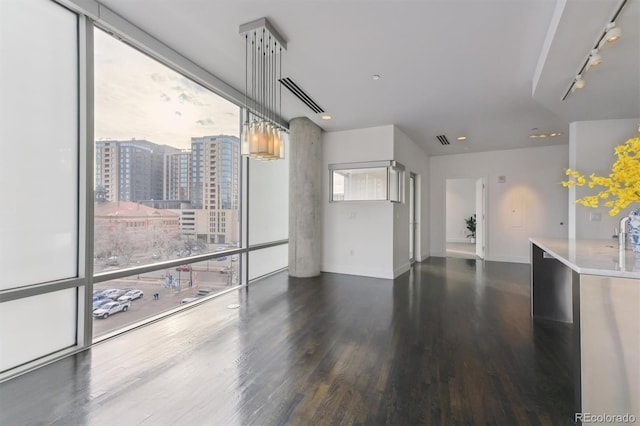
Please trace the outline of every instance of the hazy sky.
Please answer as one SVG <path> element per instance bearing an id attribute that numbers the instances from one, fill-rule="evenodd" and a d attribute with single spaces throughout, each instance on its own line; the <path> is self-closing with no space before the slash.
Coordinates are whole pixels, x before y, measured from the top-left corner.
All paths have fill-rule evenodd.
<path id="1" fill-rule="evenodd" d="M 145 139 L 152 142 L 169 145 L 179 148 L 190 148 L 190 137 L 223 134 L 239 136 L 239 107 L 221 98 L 163 65 L 101 31 L 96 29 L 95 34 L 95 130 L 96 140 L 114 140 Z"/>

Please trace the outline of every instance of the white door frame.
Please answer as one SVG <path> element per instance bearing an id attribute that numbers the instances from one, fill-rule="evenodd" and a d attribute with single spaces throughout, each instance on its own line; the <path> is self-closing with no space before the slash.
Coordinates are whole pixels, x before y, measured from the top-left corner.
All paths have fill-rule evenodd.
<path id="1" fill-rule="evenodd" d="M 419 215 L 417 184 L 417 175 L 411 171 L 409 174 L 409 207 L 410 211 L 409 216 L 409 239 L 410 245 L 409 256 L 409 260 L 412 265 L 416 260 L 416 254 L 418 246 L 417 241 L 417 235 Z M 410 185 L 412 181 L 414 185 Z"/>

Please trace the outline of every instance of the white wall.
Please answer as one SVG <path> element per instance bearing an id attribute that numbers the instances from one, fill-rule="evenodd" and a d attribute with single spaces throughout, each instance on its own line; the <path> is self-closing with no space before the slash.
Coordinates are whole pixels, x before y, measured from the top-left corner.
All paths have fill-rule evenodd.
<path id="1" fill-rule="evenodd" d="M 529 262 L 529 236 L 540 236 L 565 239 L 568 233 L 567 220 L 567 190 L 560 185 L 569 162 L 567 145 L 430 157 L 430 238 L 431 256 L 445 256 L 445 188 L 447 179 L 487 177 L 487 237 L 486 260 L 522 262 Z M 498 183 L 499 176 L 505 176 L 506 183 Z"/>
<path id="2" fill-rule="evenodd" d="M 393 126 L 393 137 L 394 159 L 405 166 L 404 181 L 404 203 L 394 203 L 394 233 L 393 237 L 394 249 L 394 277 L 410 269 L 409 255 L 409 177 L 412 171 L 416 176 L 416 193 L 417 219 L 418 225 L 416 230 L 417 240 L 415 250 L 415 260 L 420 261 L 429 256 L 428 207 L 428 193 L 429 159 L 425 152 L 398 128 Z"/>
<path id="3" fill-rule="evenodd" d="M 628 139 L 636 135 L 640 119 L 620 119 L 616 120 L 607 120 L 576 122 L 570 123 L 570 167 L 577 170 L 586 175 L 593 173 L 606 176 L 610 173 L 612 165 L 616 158 L 614 151 L 615 146 L 623 144 Z M 608 213 L 610 209 L 606 207 L 591 208 L 575 204 L 575 200 L 586 195 L 596 195 L 602 188 L 590 188 L 586 186 L 569 190 L 569 236 L 574 238 L 591 239 L 610 239 L 614 232 L 614 228 L 618 226 L 619 219 L 627 215 L 631 209 L 638 206 L 630 206 L 615 217 L 611 217 Z M 599 213 L 600 220 L 596 220 Z"/>
<path id="4" fill-rule="evenodd" d="M 448 179 L 446 182 L 446 242 L 463 243 L 472 241 L 466 236 L 470 233 L 467 229 L 465 219 L 476 213 L 476 179 Z"/>
<path id="5" fill-rule="evenodd" d="M 385 278 L 393 278 L 393 204 L 386 201 L 352 202 L 341 202 L 329 203 L 329 179 L 328 164 L 339 163 L 386 160 L 393 160 L 393 126 L 378 127 L 336 132 L 323 132 L 322 138 L 323 160 L 322 180 L 323 187 L 322 214 L 323 244 L 321 267 L 321 271 Z"/>

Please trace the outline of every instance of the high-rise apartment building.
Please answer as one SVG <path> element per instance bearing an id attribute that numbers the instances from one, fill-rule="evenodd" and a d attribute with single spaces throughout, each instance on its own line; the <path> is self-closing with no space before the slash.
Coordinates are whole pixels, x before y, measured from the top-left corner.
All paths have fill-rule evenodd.
<path id="1" fill-rule="evenodd" d="M 165 151 L 172 148 L 159 145 L 149 141 L 132 139 L 128 141 L 97 141 L 95 147 L 96 165 L 95 163 L 96 190 L 101 193 L 106 201 L 136 201 L 159 199 L 163 199 L 163 160 Z"/>
<path id="2" fill-rule="evenodd" d="M 187 201 L 191 200 L 191 150 L 175 150 L 178 152 L 169 152 L 165 154 L 164 167 L 164 187 L 163 192 L 164 196 L 163 200 L 172 200 Z"/>
<path id="3" fill-rule="evenodd" d="M 204 232 L 198 229 L 198 237 L 210 242 L 221 243 L 239 240 L 238 225 L 240 198 L 240 141 L 236 136 L 218 135 L 219 136 L 192 137 L 191 168 L 191 204 L 193 209 L 201 209 L 208 213 L 208 229 Z"/>

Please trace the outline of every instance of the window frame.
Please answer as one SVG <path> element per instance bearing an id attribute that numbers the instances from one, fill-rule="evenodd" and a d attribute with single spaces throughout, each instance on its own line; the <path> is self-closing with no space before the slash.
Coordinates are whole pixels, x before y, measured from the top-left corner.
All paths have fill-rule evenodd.
<path id="1" fill-rule="evenodd" d="M 394 160 L 384 160 L 382 161 L 374 161 L 347 163 L 336 163 L 328 165 L 329 173 L 329 203 L 358 202 L 381 202 L 404 203 L 404 175 L 405 167 L 401 164 Z M 386 197 L 383 199 L 354 199 L 344 200 L 334 199 L 334 172 L 338 171 L 353 170 L 360 170 L 362 169 L 385 169 L 386 173 Z M 397 193 L 397 197 L 391 197 L 393 184 Z M 392 171 L 396 173 L 396 182 L 393 182 L 392 175 Z"/>

